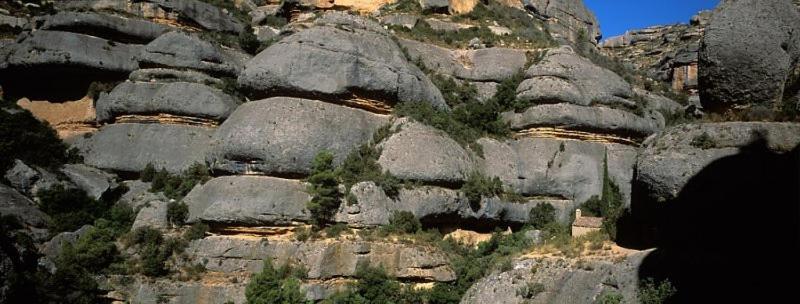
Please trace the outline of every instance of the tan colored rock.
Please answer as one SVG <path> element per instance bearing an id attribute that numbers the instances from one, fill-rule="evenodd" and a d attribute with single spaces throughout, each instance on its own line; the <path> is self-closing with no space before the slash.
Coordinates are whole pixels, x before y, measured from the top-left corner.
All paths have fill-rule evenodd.
<path id="1" fill-rule="evenodd" d="M 40 100 L 30 100 L 24 97 L 18 101 L 17 105 L 31 112 L 39 120 L 48 122 L 58 133 L 59 138 L 66 139 L 96 131 L 95 118 L 95 111 L 92 98 L 87 96 L 79 100 L 60 103 L 52 103 L 48 101 Z"/>

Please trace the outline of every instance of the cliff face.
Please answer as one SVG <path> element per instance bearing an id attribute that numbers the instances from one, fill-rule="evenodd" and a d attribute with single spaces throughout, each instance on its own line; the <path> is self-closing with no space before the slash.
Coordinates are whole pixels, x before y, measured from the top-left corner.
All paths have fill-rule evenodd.
<path id="1" fill-rule="evenodd" d="M 640 70 L 645 71 L 650 78 L 670 83 L 674 90 L 693 94 L 697 93 L 698 53 L 702 37 L 711 17 L 711 11 L 703 11 L 692 17 L 688 24 L 682 24 L 648 27 L 650 28 L 628 31 L 624 35 L 607 38 L 599 46 L 605 54 L 618 58 Z"/>
<path id="2" fill-rule="evenodd" d="M 45 302 L 243 303 L 268 294 L 293 300 L 419 303 L 556 303 L 635 302 L 654 288 L 648 279 L 657 279 L 666 298 L 691 299 L 700 284 L 674 268 L 718 279 L 715 268 L 684 269 L 685 265 L 738 258 L 697 242 L 725 224 L 703 225 L 713 208 L 733 204 L 728 218 L 747 218 L 744 200 L 757 201 L 742 181 L 769 188 L 772 202 L 792 201 L 793 164 L 800 128 L 789 111 L 695 121 L 699 111 L 653 92 L 630 76 L 639 71 L 684 93 L 706 89 L 698 82 L 699 56 L 727 51 L 710 41 L 700 48 L 706 28 L 733 29 L 701 12 L 690 23 L 633 30 L 595 46 L 601 28 L 593 14 L 579 0 L 421 1 L 311 1 L 81 0 L 0 3 L 0 83 L 5 101 L 0 106 L 0 213 L 18 218 L 2 222 L 0 257 L 0 303 L 22 300 L 28 284 L 48 287 L 32 295 Z M 599 232 L 574 239 L 568 234 L 577 208 L 606 218 Z M 800 50 L 794 37 L 771 25 L 758 27 L 771 42 L 769 49 Z M 796 222 L 787 208 L 778 221 L 759 221 L 749 237 Z M 717 55 L 718 62 L 742 75 L 761 70 L 737 65 L 740 59 Z M 789 102 L 797 88 L 793 76 L 781 83 Z M 720 7 L 733 16 L 754 17 L 750 11 Z M 736 185 L 731 190 L 707 178 L 714 175 Z M 706 87 L 721 87 L 734 82 L 720 77 Z M 711 120 L 788 120 L 784 122 L 720 122 Z M 768 72 L 798 71 L 788 63 Z M 692 245 L 708 250 L 683 256 Z M 743 47 L 741 56 L 760 57 Z M 758 218 L 772 219 L 762 207 Z M 684 219 L 696 231 L 677 225 Z M 659 261 L 675 263 L 675 267 L 660 267 Z M 758 162 L 741 163 L 752 155 Z"/>

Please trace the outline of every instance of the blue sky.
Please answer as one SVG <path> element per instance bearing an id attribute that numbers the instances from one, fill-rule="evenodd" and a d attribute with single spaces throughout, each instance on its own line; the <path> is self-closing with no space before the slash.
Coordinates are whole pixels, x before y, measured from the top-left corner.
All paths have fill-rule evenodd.
<path id="1" fill-rule="evenodd" d="M 705 9 L 714 9 L 720 0 L 584 0 L 585 4 L 594 12 L 598 19 L 604 39 L 609 37 L 623 34 L 626 30 L 643 28 L 647 26 L 680 23 L 688 23 L 690 18 L 699 11 Z"/>

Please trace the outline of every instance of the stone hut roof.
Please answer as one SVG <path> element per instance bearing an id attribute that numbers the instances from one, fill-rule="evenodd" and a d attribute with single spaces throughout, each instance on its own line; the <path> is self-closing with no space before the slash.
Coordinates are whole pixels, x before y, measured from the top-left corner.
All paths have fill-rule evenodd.
<path id="1" fill-rule="evenodd" d="M 583 217 L 576 218 L 573 224 L 573 226 L 579 227 L 592 228 L 601 228 L 603 219 L 599 217 L 591 217 L 581 216 Z"/>

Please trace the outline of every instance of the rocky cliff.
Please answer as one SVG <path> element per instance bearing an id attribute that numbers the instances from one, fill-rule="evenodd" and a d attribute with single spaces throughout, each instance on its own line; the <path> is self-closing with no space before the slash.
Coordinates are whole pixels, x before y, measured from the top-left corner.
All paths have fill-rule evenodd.
<path id="1" fill-rule="evenodd" d="M 741 256 L 713 246 L 731 243 L 702 240 L 725 234 L 731 220 L 753 222 L 748 238 L 770 230 L 775 239 L 795 240 L 797 194 L 792 192 L 800 132 L 797 113 L 797 13 L 789 0 L 753 5 L 748 1 L 727 1 L 713 12 L 701 12 L 687 24 L 651 27 L 596 43 L 601 36 L 598 22 L 582 1 L 415 1 L 313 1 L 83 0 L 79 1 L 11 1 L 0 4 L 0 84 L 3 96 L 0 112 L 0 207 L 3 245 L 0 251 L 0 302 L 37 302 L 224 303 L 299 302 L 346 303 L 619 303 L 697 299 L 704 287 L 691 273 L 730 283 L 717 261 L 734 261 Z M 569 235 L 577 210 L 597 218 L 588 235 Z M 780 212 L 776 223 L 747 186 L 756 182 Z M 671 100 L 682 92 L 699 96 L 699 103 Z M 739 40 L 757 34 L 762 38 L 757 49 Z M 786 264 L 796 248 L 787 245 L 778 257 Z M 770 23 L 740 22 L 769 16 Z M 748 274 L 764 274 L 754 267 L 741 267 Z M 726 190 L 714 176 L 736 186 Z M 723 208 L 719 221 L 710 205 Z"/>

